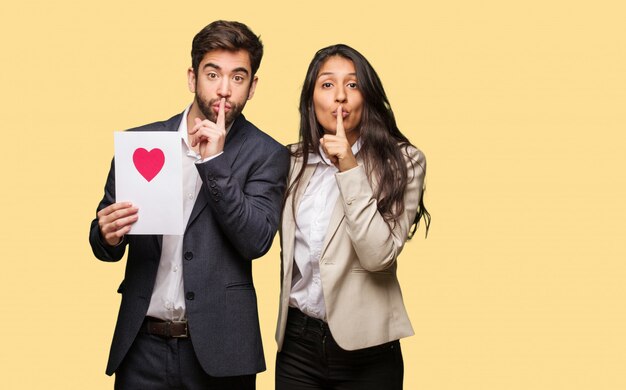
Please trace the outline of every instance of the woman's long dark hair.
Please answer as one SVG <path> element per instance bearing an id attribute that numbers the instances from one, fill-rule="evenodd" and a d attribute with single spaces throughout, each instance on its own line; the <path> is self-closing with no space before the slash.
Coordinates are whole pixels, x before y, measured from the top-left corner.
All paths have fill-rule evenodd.
<path id="1" fill-rule="evenodd" d="M 329 57 L 339 56 L 352 61 L 355 67 L 358 87 L 363 97 L 363 110 L 359 128 L 362 145 L 359 151 L 370 183 L 376 182 L 375 195 L 378 209 L 385 220 L 393 224 L 405 212 L 403 199 L 406 187 L 409 180 L 407 167 L 404 156 L 410 156 L 408 149 L 412 146 L 408 139 L 398 129 L 394 115 L 380 79 L 368 60 L 356 50 L 346 45 L 338 44 L 318 50 L 308 68 L 301 94 L 299 107 L 300 117 L 299 143 L 297 148 L 292 150 L 292 155 L 303 158 L 303 164 L 295 179 L 288 188 L 285 200 L 292 191 L 296 192 L 308 160 L 309 153 L 320 154 L 320 139 L 324 134 L 324 130 L 317 121 L 314 109 L 313 96 L 317 77 L 321 67 Z M 420 201 L 415 219 L 409 233 L 409 238 L 413 236 L 421 219 L 424 219 L 427 235 L 430 224 L 430 215 L 424 206 L 423 197 L 424 187 L 421 187 Z"/>

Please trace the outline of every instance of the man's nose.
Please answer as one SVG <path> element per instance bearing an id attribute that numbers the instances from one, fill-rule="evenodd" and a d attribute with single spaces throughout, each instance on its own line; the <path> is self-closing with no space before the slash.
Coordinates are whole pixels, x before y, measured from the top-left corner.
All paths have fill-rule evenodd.
<path id="1" fill-rule="evenodd" d="M 230 80 L 227 78 L 223 78 L 218 88 L 217 93 L 220 97 L 228 97 L 231 95 Z"/>

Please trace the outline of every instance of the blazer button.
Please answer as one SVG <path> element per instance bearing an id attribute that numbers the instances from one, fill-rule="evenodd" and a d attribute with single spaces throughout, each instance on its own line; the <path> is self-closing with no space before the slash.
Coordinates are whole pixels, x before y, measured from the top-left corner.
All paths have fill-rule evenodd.
<path id="1" fill-rule="evenodd" d="M 184 258 L 189 261 L 193 259 L 193 253 L 189 251 L 187 251 L 186 253 L 185 251 Z"/>
<path id="2" fill-rule="evenodd" d="M 194 300 L 195 296 L 194 292 L 187 292 L 186 295 L 186 299 L 189 300 Z"/>

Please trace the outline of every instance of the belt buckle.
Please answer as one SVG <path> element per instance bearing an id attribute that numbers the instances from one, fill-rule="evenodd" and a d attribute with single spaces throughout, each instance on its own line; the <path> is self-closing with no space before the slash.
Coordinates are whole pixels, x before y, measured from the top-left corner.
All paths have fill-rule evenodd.
<path id="1" fill-rule="evenodd" d="M 167 331 L 168 337 L 177 338 L 187 338 L 189 335 L 188 329 L 188 325 L 187 321 L 170 321 L 172 322 L 167 322 Z M 171 325 L 174 324 L 184 324 L 184 333 L 179 335 L 172 335 L 171 332 Z"/>

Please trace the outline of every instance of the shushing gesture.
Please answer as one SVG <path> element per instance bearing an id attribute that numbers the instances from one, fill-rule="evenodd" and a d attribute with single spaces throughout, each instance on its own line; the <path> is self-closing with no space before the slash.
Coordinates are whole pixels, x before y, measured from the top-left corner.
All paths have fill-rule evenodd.
<path id="1" fill-rule="evenodd" d="M 198 118 L 195 118 L 195 126 L 188 131 L 192 141 L 191 144 L 192 148 L 199 144 L 199 151 L 202 159 L 213 156 L 223 151 L 226 136 L 225 119 L 225 98 L 221 98 L 216 122 L 214 123 L 207 119 L 202 120 Z"/>
<path id="2" fill-rule="evenodd" d="M 352 151 L 351 146 L 346 136 L 345 129 L 343 123 L 343 112 L 342 107 L 340 104 L 337 109 L 336 116 L 337 122 L 335 135 L 329 134 L 325 134 L 320 140 L 324 152 L 335 166 L 342 172 L 346 171 L 355 167 L 358 165 L 355 157 Z"/>

